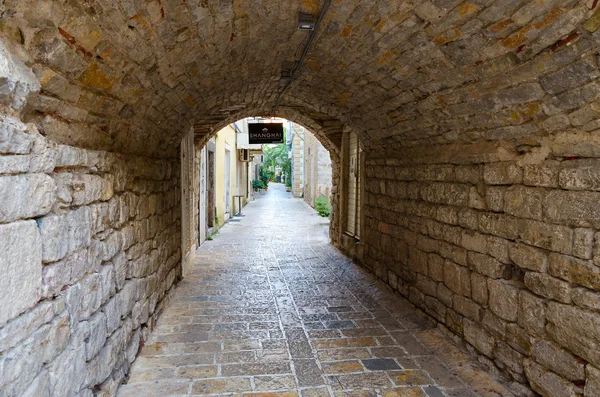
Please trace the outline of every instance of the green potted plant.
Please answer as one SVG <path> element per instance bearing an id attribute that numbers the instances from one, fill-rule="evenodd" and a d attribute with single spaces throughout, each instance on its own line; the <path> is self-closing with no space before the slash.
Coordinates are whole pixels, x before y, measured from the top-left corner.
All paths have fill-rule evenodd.
<path id="1" fill-rule="evenodd" d="M 266 191 L 268 189 L 268 185 L 269 181 L 268 178 L 264 177 L 262 177 L 261 180 L 263 184 L 263 189 Z"/>
<path id="2" fill-rule="evenodd" d="M 291 180 L 288 178 L 286 181 L 285 186 L 286 184 L 286 192 L 291 192 L 292 186 Z"/>
<path id="3" fill-rule="evenodd" d="M 323 217 L 329 217 L 331 213 L 331 206 L 328 202 L 325 196 L 321 195 L 315 202 L 315 207 L 319 215 Z"/>
<path id="4" fill-rule="evenodd" d="M 256 179 L 252 181 L 252 186 L 254 191 L 257 192 L 260 190 L 262 190 L 264 188 L 264 184 L 261 179 Z"/>

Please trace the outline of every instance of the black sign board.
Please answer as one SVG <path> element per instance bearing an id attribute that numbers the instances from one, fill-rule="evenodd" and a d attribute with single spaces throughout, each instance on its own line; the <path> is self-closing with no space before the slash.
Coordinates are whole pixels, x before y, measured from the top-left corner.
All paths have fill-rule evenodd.
<path id="1" fill-rule="evenodd" d="M 283 143 L 284 136 L 283 131 L 283 123 L 252 123 L 248 124 L 249 136 L 249 144 L 260 144 L 279 143 Z"/>

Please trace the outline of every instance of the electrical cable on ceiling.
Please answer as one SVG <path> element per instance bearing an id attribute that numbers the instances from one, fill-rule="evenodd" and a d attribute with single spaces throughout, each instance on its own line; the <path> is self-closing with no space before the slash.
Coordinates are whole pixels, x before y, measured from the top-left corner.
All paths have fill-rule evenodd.
<path id="1" fill-rule="evenodd" d="M 275 111 L 280 105 L 280 101 L 282 97 L 289 88 L 294 81 L 296 76 L 296 73 L 300 71 L 307 54 L 312 46 L 316 36 L 319 27 L 325 15 L 330 4 L 331 0 L 325 0 L 322 10 L 317 21 L 313 30 L 312 30 L 307 43 L 300 59 L 292 70 L 290 78 L 283 88 L 278 94 L 276 101 L 271 110 L 271 116 L 274 116 Z"/>

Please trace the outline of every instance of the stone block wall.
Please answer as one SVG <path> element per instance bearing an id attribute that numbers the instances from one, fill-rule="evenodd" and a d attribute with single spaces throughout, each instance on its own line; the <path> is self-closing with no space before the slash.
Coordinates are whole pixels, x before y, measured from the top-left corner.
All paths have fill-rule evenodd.
<path id="1" fill-rule="evenodd" d="M 559 138 L 551 138 L 537 151 L 523 153 L 502 142 L 412 148 L 379 156 L 369 153 L 366 162 L 366 220 L 363 239 L 365 249 L 364 264 L 447 330 L 461 337 L 483 362 L 509 375 L 516 385 L 522 384 L 545 396 L 597 396 L 600 391 L 600 195 L 600 158 L 585 157 L 593 143 L 581 141 L 567 149 Z M 554 153 L 546 157 L 538 153 Z M 579 150 L 586 145 L 586 154 Z"/>
<path id="2" fill-rule="evenodd" d="M 0 133 L 2 146 L 0 160 L 0 248 L 3 274 L 0 279 L 0 362 L 1 396 L 91 396 L 93 388 L 97 395 L 111 395 L 123 377 L 155 320 L 168 292 L 180 275 L 180 222 L 178 168 L 176 163 L 165 160 L 152 160 L 53 144 L 38 133 L 33 125 L 25 125 L 9 117 L 0 117 Z"/>
<path id="3" fill-rule="evenodd" d="M 25 105 L 40 88 L 30 69 L 8 52 L 0 41 L 0 209 L 0 397 L 91 396 L 112 396 L 155 322 L 181 272 L 181 215 L 178 159 L 153 159 L 79 148 L 57 143 L 43 136 L 34 125 L 23 122 Z"/>

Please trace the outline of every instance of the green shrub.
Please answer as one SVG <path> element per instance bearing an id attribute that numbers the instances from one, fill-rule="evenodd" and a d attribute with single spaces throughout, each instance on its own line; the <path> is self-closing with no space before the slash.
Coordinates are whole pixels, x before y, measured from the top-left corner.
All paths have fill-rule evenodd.
<path id="1" fill-rule="evenodd" d="M 256 179 L 252 181 L 252 186 L 254 190 L 255 191 L 256 191 L 260 190 L 264 188 L 264 184 L 262 180 L 258 179 Z"/>
<path id="2" fill-rule="evenodd" d="M 332 207 L 331 206 L 327 201 L 327 200 L 324 196 L 320 196 L 315 202 L 315 206 L 317 211 L 320 216 L 324 217 L 328 217 L 330 216 Z"/>
<path id="3" fill-rule="evenodd" d="M 292 187 L 292 183 L 290 178 L 288 178 L 285 183 L 286 187 L 290 188 Z"/>

